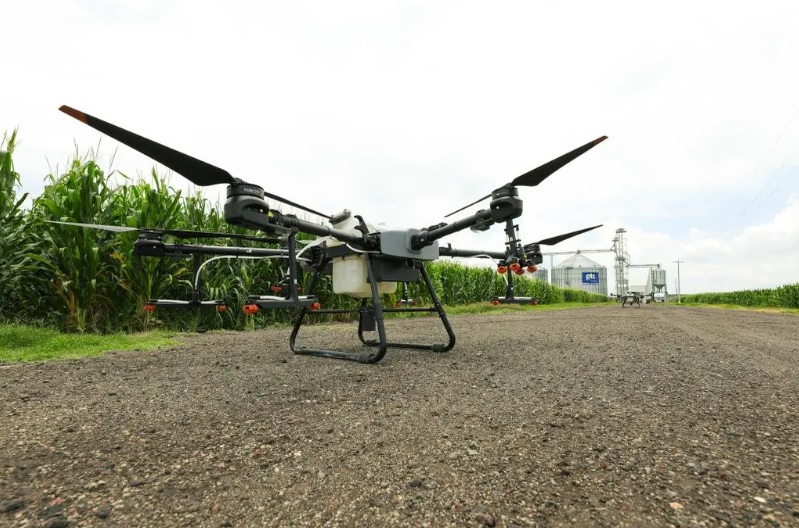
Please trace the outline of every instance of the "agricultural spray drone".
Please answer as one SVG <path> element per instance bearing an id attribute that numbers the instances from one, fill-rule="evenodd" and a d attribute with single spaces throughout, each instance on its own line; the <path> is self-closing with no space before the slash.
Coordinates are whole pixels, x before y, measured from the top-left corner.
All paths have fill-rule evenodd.
<path id="1" fill-rule="evenodd" d="M 200 186 L 227 184 L 227 197 L 224 207 L 224 218 L 229 224 L 285 238 L 287 249 L 262 249 L 269 255 L 289 259 L 284 289 L 277 295 L 252 295 L 244 309 L 248 314 L 264 309 L 299 308 L 288 342 L 293 353 L 372 363 L 380 362 L 389 347 L 428 350 L 445 353 L 454 347 L 455 336 L 439 298 L 423 265 L 440 257 L 489 257 L 499 261 L 499 272 L 508 272 L 508 284 L 505 297 L 494 299 L 495 303 L 534 303 L 535 299 L 514 297 L 512 275 L 532 271 L 542 262 L 541 245 L 552 245 L 601 226 L 595 226 L 525 245 L 520 241 L 514 220 L 522 214 L 523 206 L 517 187 L 535 187 L 553 173 L 606 139 L 601 137 L 519 176 L 445 218 L 490 198 L 489 207 L 462 219 L 421 228 L 385 229 L 369 224 L 361 217 L 346 210 L 334 215 L 327 215 L 268 192 L 258 185 L 246 182 L 219 168 L 67 106 L 61 106 L 61 111 L 151 158 Z M 358 313 L 358 337 L 366 349 L 361 353 L 328 350 L 297 346 L 296 340 L 305 319 L 315 314 Z M 437 312 L 449 339 L 446 343 L 424 344 L 387 341 L 384 312 Z M 495 224 L 505 224 L 506 246 L 504 251 L 465 250 L 439 245 L 439 239 L 468 228 L 474 231 L 485 231 Z M 409 302 L 396 307 L 383 307 L 380 296 L 395 292 L 399 283 L 418 282 L 421 278 L 430 295 L 433 307 L 416 307 Z M 332 275 L 333 292 L 361 300 L 358 309 L 322 309 L 314 292 L 322 275 Z M 324 218 L 324 224 L 309 221 L 269 208 L 266 197 Z M 176 250 L 152 238 L 141 242 L 140 249 L 144 255 Z M 312 274 L 307 290 L 300 296 L 297 287 L 300 268 Z M 299 233 L 314 235 L 316 239 L 298 251 L 295 237 Z M 366 337 L 365 332 L 376 333 L 376 339 Z"/>
<path id="2" fill-rule="evenodd" d="M 635 303 L 639 309 L 641 306 L 644 295 L 643 292 L 636 292 L 632 291 L 625 294 L 619 297 L 622 303 L 622 308 L 628 304 L 632 307 Z"/>

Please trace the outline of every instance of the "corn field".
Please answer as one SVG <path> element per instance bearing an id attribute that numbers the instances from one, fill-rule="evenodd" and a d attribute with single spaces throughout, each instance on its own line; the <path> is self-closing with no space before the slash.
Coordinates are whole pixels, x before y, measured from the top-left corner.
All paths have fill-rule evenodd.
<path id="1" fill-rule="evenodd" d="M 125 183 L 112 188 L 107 175 L 89 155 L 72 159 L 61 174 L 48 174 L 44 191 L 23 208 L 27 195 L 21 192 L 19 176 L 13 168 L 16 132 L 4 135 L 0 149 L 0 321 L 47 325 L 69 332 L 91 332 L 134 331 L 159 327 L 187 330 L 202 328 L 243 329 L 288 322 L 293 315 L 284 309 L 264 312 L 252 318 L 241 311 L 249 294 L 269 294 L 269 286 L 284 276 L 285 262 L 273 259 L 218 259 L 202 269 L 203 299 L 223 299 L 229 308 L 224 314 L 211 310 L 158 309 L 155 313 L 142 310 L 149 299 L 191 299 L 193 273 L 191 260 L 134 256 L 135 232 L 118 233 L 57 224 L 52 221 L 242 233 L 248 232 L 226 223 L 220 210 L 199 194 L 186 194 L 169 186 L 167 180 L 153 169 L 148 178 L 134 179 L 115 172 Z M 427 263 L 430 277 L 447 306 L 488 300 L 505 292 L 505 279 L 492 269 L 466 267 L 450 262 Z M 539 281 L 514 277 L 517 295 L 533 296 L 542 303 L 603 301 L 607 298 L 574 290 L 563 290 Z M 315 290 L 325 308 L 356 307 L 354 299 L 334 295 L 328 277 Z M 410 284 L 410 295 L 424 303 L 431 301 L 421 284 Z M 237 240 L 217 243 L 241 246 L 255 243 Z M 385 302 L 393 304 L 398 294 L 388 295 Z M 310 278 L 307 273 L 300 279 L 305 287 Z"/>
<path id="2" fill-rule="evenodd" d="M 717 293 L 709 293 L 686 295 L 682 296 L 682 303 L 701 304 L 727 304 L 751 307 L 775 307 L 799 309 L 799 283 L 777 287 L 773 289 L 762 289 Z"/>

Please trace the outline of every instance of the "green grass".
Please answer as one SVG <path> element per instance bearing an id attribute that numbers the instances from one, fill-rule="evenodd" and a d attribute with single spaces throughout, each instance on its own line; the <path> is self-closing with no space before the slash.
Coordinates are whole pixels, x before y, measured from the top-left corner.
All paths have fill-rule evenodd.
<path id="1" fill-rule="evenodd" d="M 134 334 L 112 334 L 108 335 L 86 334 L 63 334 L 56 330 L 36 327 L 16 325 L 0 325 L 0 363 L 17 362 L 24 362 L 97 356 L 107 351 L 149 350 L 178 344 L 174 334 L 159 331 Z"/>
<path id="2" fill-rule="evenodd" d="M 719 304 L 697 303 L 675 303 L 669 303 L 677 306 L 690 307 L 709 308 L 731 310 L 736 310 L 751 311 L 773 313 L 781 313 L 799 315 L 799 309 L 793 308 L 770 307 L 764 306 L 760 307 L 754 306 L 746 306 L 735 304 Z"/>

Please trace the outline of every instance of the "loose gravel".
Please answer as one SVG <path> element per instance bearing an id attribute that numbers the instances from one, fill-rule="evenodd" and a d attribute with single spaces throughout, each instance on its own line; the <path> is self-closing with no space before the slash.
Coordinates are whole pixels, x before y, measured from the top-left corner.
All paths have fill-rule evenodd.
<path id="1" fill-rule="evenodd" d="M 290 354 L 287 328 L 243 333 L 209 333 L 190 336 L 182 347 L 151 352 L 111 352 L 99 358 L 0 367 L 0 526 L 56 527 L 93 526 L 179 527 L 300 526 L 516 526 L 799 526 L 799 316 L 646 304 L 643 308 L 612 306 L 566 310 L 452 317 L 458 343 L 450 353 L 390 349 L 382 363 L 369 365 Z M 443 332 L 436 317 L 389 321 L 389 339 L 443 342 Z M 354 324 L 312 325 L 299 336 L 310 343 L 358 349 Z"/>

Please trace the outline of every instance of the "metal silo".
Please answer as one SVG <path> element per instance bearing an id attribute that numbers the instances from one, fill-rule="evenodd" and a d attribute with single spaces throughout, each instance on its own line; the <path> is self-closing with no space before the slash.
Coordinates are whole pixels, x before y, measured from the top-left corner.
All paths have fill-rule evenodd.
<path id="1" fill-rule="evenodd" d="M 527 275 L 529 278 L 539 280 L 548 284 L 549 280 L 549 269 L 542 267 L 537 267 L 537 269 L 534 273 L 530 274 L 528 273 Z"/>
<path id="2" fill-rule="evenodd" d="M 659 292 L 665 288 L 667 284 L 666 277 L 666 270 L 662 268 L 653 268 L 651 271 L 651 276 L 652 284 L 655 290 Z"/>
<path id="3" fill-rule="evenodd" d="M 552 284 L 562 288 L 566 288 L 577 289 L 591 293 L 595 293 L 608 296 L 607 268 L 580 254 L 575 254 L 553 268 L 551 276 Z"/>

